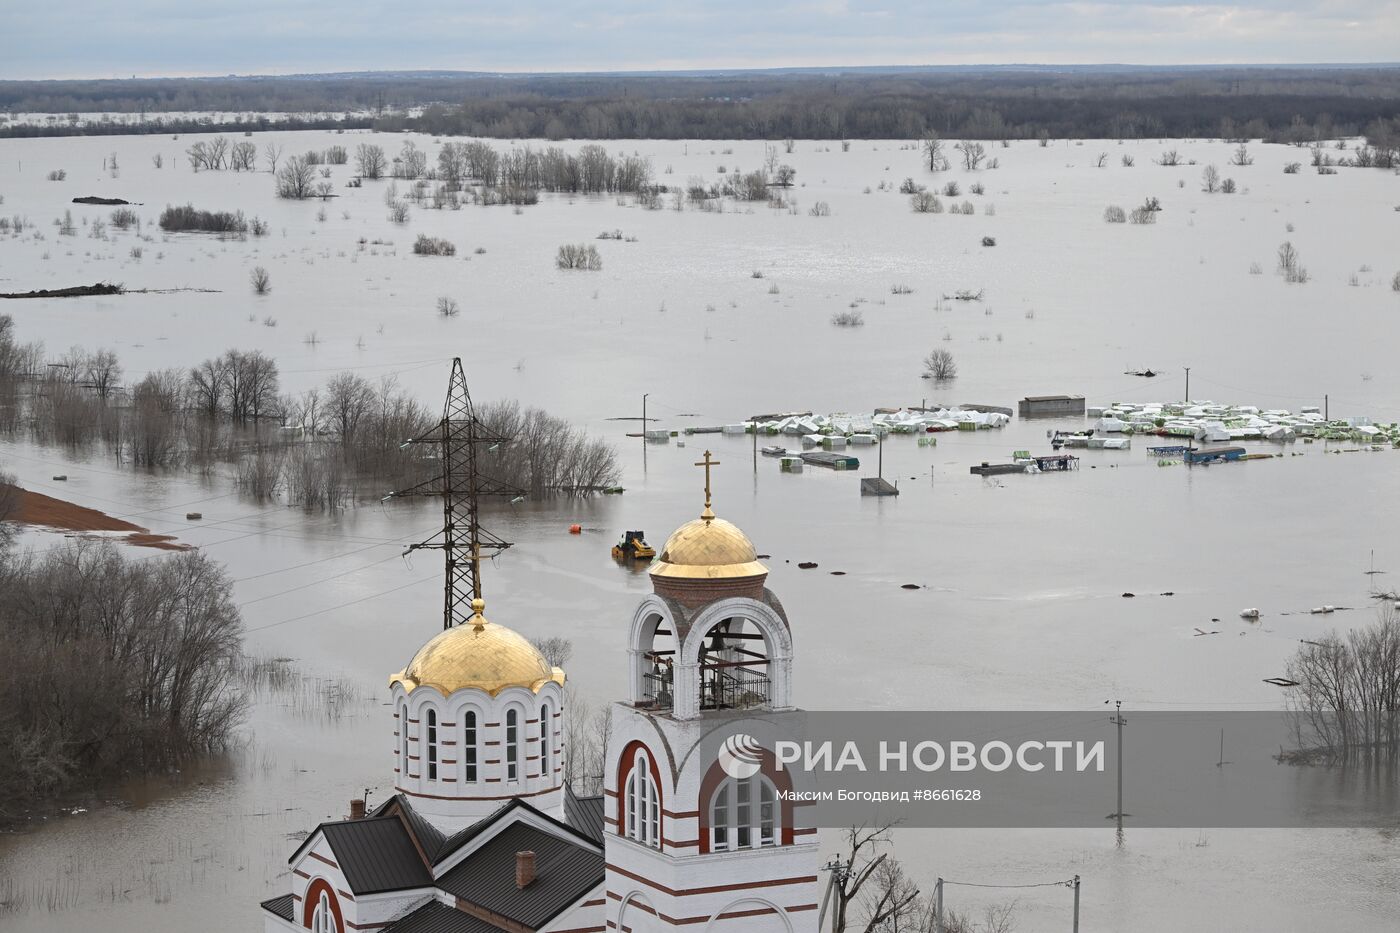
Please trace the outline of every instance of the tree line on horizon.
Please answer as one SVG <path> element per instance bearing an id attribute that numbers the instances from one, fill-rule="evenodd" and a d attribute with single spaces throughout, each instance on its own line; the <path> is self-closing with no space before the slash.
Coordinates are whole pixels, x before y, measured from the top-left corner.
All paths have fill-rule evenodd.
<path id="1" fill-rule="evenodd" d="M 1012 71 L 821 74 L 762 73 L 686 76 L 559 75 L 522 77 L 369 75 L 351 78 L 175 79 L 115 81 L 0 82 L 0 111 L 142 113 L 146 124 L 56 119 L 43 124 L 0 122 L 0 136 L 374 127 L 379 130 L 502 138 L 585 139 L 671 138 L 675 139 L 918 138 L 930 132 L 972 139 L 1219 137 L 1298 143 L 1368 133 L 1368 129 L 1400 118 L 1400 67 L 1333 69 L 1254 68 L 1085 72 Z M 159 117 L 175 111 L 243 113 L 233 118 Z"/>

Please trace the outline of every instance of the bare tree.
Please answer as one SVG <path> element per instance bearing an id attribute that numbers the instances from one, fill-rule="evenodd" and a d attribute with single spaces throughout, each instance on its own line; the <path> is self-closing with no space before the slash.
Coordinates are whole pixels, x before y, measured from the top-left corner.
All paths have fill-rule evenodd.
<path id="1" fill-rule="evenodd" d="M 0 558 L 3 558 L 4 552 L 12 537 L 14 528 L 8 521 L 18 511 L 21 493 L 14 475 L 9 473 L 0 471 Z"/>
<path id="2" fill-rule="evenodd" d="M 94 390 L 99 398 L 106 399 L 117 385 L 123 371 L 115 352 L 109 349 L 100 349 L 86 357 L 84 364 L 84 378 L 88 386 Z"/>
<path id="3" fill-rule="evenodd" d="M 832 919 L 832 933 L 846 933 L 852 921 L 850 910 L 852 905 L 862 903 L 862 895 L 870 896 L 866 885 L 872 890 L 898 880 L 887 873 L 880 875 L 881 866 L 889 859 L 889 852 L 883 851 L 890 842 L 893 823 L 883 823 L 875 826 L 853 826 L 845 831 L 843 869 L 835 875 L 833 889 L 836 898 Z M 900 884 L 897 889 L 898 900 L 908 905 L 907 891 Z M 875 898 L 876 905 L 885 904 L 888 911 L 888 899 L 876 893 Z M 875 930 L 874 921 L 865 926 L 866 931 Z"/>
<path id="4" fill-rule="evenodd" d="M 943 142 L 937 134 L 930 132 L 923 139 L 921 144 L 924 162 L 929 171 L 934 172 L 943 171 L 949 169 L 949 161 L 944 152 Z"/>
<path id="5" fill-rule="evenodd" d="M 330 427 L 344 444 L 353 444 L 357 438 L 359 429 L 371 410 L 375 394 L 374 388 L 366 379 L 352 372 L 343 372 L 331 378 L 327 385 L 325 399 L 322 408 Z"/>
<path id="6" fill-rule="evenodd" d="M 1307 282 L 1310 277 L 1306 269 L 1301 265 L 1299 252 L 1290 241 L 1286 241 L 1277 249 L 1277 271 L 1284 276 L 1286 282 L 1291 284 Z"/>
<path id="7" fill-rule="evenodd" d="M 1253 164 L 1254 159 L 1250 156 L 1248 148 L 1246 144 L 1242 142 L 1236 147 L 1231 159 L 1231 164 L 1241 167 Z"/>
<path id="8" fill-rule="evenodd" d="M 911 209 L 917 213 L 943 213 L 943 204 L 934 192 L 926 191 L 918 191 L 910 196 Z"/>
<path id="9" fill-rule="evenodd" d="M 1208 193 L 1215 193 L 1218 188 L 1220 180 L 1220 174 L 1218 169 L 1214 164 L 1210 164 L 1203 169 L 1202 176 L 1202 190 Z"/>
<path id="10" fill-rule="evenodd" d="M 612 704 L 606 704 L 594 710 L 576 692 L 572 686 L 567 686 L 565 704 L 568 714 L 565 718 L 565 780 L 577 796 L 597 796 L 603 792 L 607 747 L 612 735 Z"/>
<path id="11" fill-rule="evenodd" d="M 215 417 L 222 411 L 228 387 L 227 361 L 223 357 L 208 359 L 190 371 L 190 387 L 193 401 L 197 409 L 209 417 Z"/>
<path id="12" fill-rule="evenodd" d="M 1169 167 L 1174 167 L 1181 164 L 1181 159 L 1179 151 L 1174 149 L 1164 151 L 1157 161 L 1158 165 Z"/>
<path id="13" fill-rule="evenodd" d="M 939 381 L 946 381 L 955 378 L 957 374 L 957 365 L 951 352 L 943 348 L 939 348 L 930 352 L 924 361 L 925 370 L 924 377 Z"/>
<path id="14" fill-rule="evenodd" d="M 387 165 L 386 155 L 382 147 L 374 144 L 362 143 L 357 147 L 355 159 L 357 173 L 360 177 L 375 180 L 382 178 L 385 172 Z"/>
<path id="15" fill-rule="evenodd" d="M 257 155 L 257 147 L 253 142 L 245 140 L 233 145 L 230 151 L 229 158 L 230 167 L 235 171 L 254 171 Z"/>
<path id="16" fill-rule="evenodd" d="M 1096 159 L 1096 167 L 1101 168 L 1105 165 L 1108 159 L 1108 152 L 1100 152 Z"/>
<path id="17" fill-rule="evenodd" d="M 277 196 L 281 198 L 300 199 L 311 197 L 314 192 L 315 174 L 315 167 L 308 162 L 304 156 L 291 156 L 275 174 Z"/>
<path id="18" fill-rule="evenodd" d="M 265 267 L 257 266 L 252 271 L 250 275 L 250 282 L 256 295 L 267 295 L 270 291 L 270 275 Z"/>
<path id="19" fill-rule="evenodd" d="M 264 158 L 268 166 L 268 171 L 275 174 L 278 164 L 285 147 L 272 141 L 268 141 L 265 145 L 263 151 Z"/>
<path id="20" fill-rule="evenodd" d="M 1300 745 L 1295 755 L 1306 760 L 1319 759 L 1330 762 L 1345 762 L 1356 759 L 1394 762 L 1400 755 L 1400 619 L 1392 609 L 1383 610 L 1372 625 L 1350 631 L 1344 640 L 1336 631 L 1318 640 L 1302 644 L 1287 667 L 1287 677 L 1298 685 L 1289 689 L 1289 705 L 1294 714 L 1295 737 Z"/>
<path id="21" fill-rule="evenodd" d="M 977 171 L 987 154 L 984 145 L 979 142 L 964 140 L 954 147 L 962 153 L 964 168 L 969 171 Z"/>
<path id="22" fill-rule="evenodd" d="M 552 667 L 564 667 L 573 655 L 573 646 L 570 639 L 558 635 L 532 640 L 532 644 Z"/>

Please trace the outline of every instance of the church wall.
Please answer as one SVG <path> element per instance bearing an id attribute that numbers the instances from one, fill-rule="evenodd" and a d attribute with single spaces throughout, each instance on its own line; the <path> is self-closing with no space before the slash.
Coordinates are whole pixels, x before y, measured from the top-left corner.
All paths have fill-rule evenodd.
<path id="1" fill-rule="evenodd" d="M 305 927 L 307 905 L 311 904 L 313 909 L 324 884 L 334 896 L 341 920 L 342 933 L 349 933 L 359 922 L 356 901 L 327 841 L 318 831 L 313 844 L 306 849 L 292 868 L 293 918 L 298 926 Z"/>
<path id="2" fill-rule="evenodd" d="M 549 923 L 539 929 L 539 933 L 601 933 L 606 929 L 604 912 L 605 908 L 605 886 L 600 883 L 575 905 L 565 911 Z"/>

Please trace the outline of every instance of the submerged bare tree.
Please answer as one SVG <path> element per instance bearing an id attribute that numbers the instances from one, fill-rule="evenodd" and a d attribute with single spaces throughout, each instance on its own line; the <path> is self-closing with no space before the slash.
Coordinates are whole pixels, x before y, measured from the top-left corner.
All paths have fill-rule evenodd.
<path id="1" fill-rule="evenodd" d="M 1210 164 L 1203 169 L 1202 176 L 1202 190 L 1208 193 L 1215 193 L 1219 187 L 1220 181 L 1220 174 L 1218 169 L 1214 164 Z"/>
<path id="2" fill-rule="evenodd" d="M 0 663 L 8 675 L 0 680 L 0 813 L 25 798 L 54 794 L 122 773 L 153 771 L 189 756 L 224 747 L 246 704 L 236 674 L 243 628 L 225 572 L 198 551 L 152 560 L 126 561 L 112 543 L 80 542 L 42 554 L 0 560 L 0 613 L 7 621 L 6 637 L 0 640 Z"/>
<path id="3" fill-rule="evenodd" d="M 1345 638 L 1335 632 L 1317 640 L 1302 644 L 1287 667 L 1287 678 L 1298 683 L 1289 689 L 1289 706 L 1293 712 L 1300 757 L 1343 763 L 1359 760 L 1394 762 L 1400 755 L 1400 618 L 1393 609 L 1385 609 L 1372 625 L 1352 630 Z"/>
<path id="4" fill-rule="evenodd" d="M 360 177 L 375 180 L 382 178 L 387 168 L 387 161 L 385 153 L 382 147 L 372 144 L 362 143 L 357 147 L 355 158 L 357 173 Z"/>
<path id="5" fill-rule="evenodd" d="M 933 379 L 937 381 L 946 381 L 955 378 L 957 374 L 957 367 L 955 359 L 949 349 L 939 348 L 930 352 L 924 360 L 925 373 L 923 377 Z"/>
<path id="6" fill-rule="evenodd" d="M 977 171 L 986 156 L 985 146 L 979 142 L 964 140 L 954 147 L 962 153 L 963 167 L 969 171 Z"/>
<path id="7" fill-rule="evenodd" d="M 305 199 L 315 195 L 315 166 L 304 156 L 291 156 L 275 174 L 277 197 L 289 199 Z"/>
<path id="8" fill-rule="evenodd" d="M 946 171 L 949 167 L 949 161 L 944 151 L 944 143 L 937 134 L 930 132 L 923 139 L 921 145 L 924 164 L 930 172 Z"/>

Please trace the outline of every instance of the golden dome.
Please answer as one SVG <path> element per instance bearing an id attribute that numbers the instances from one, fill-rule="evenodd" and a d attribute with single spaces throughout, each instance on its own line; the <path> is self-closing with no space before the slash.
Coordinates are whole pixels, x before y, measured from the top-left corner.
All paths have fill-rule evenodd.
<path id="1" fill-rule="evenodd" d="M 704 517 L 687 522 L 670 536 L 650 570 L 651 576 L 674 579 L 726 579 L 750 577 L 767 574 L 767 568 L 759 561 L 753 543 L 735 524 L 714 517 L 707 506 Z"/>
<path id="2" fill-rule="evenodd" d="M 474 688 L 494 695 L 509 687 L 522 687 L 537 692 L 548 681 L 564 684 L 565 674 L 560 668 L 550 666 L 541 653 L 524 637 L 510 629 L 490 622 L 483 617 L 484 602 L 478 598 L 471 603 L 475 614 L 469 622 L 443 631 L 420 648 L 406 668 L 390 678 L 390 686 L 401 682 L 408 693 L 420 686 L 431 686 L 446 696 L 463 689 Z"/>

